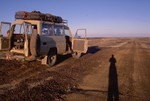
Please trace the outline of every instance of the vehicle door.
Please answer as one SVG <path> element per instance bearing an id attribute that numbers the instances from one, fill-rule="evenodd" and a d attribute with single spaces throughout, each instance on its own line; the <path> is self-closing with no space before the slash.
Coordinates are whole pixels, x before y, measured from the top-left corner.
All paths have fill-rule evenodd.
<path id="1" fill-rule="evenodd" d="M 32 31 L 33 30 L 32 27 L 31 23 L 25 22 L 23 23 L 24 27 L 25 38 L 24 47 L 24 52 L 25 56 L 29 56 L 29 38 L 31 37 Z"/>
<path id="2" fill-rule="evenodd" d="M 40 37 L 41 43 L 40 53 L 42 54 L 46 54 L 48 53 L 50 48 L 57 48 L 57 53 L 60 54 L 65 52 L 66 46 L 66 42 L 63 29 L 64 29 L 62 25 L 57 25 L 45 23 L 43 23 L 42 26 L 42 33 Z"/>
<path id="3" fill-rule="evenodd" d="M 11 23 L 9 22 L 1 22 L 0 25 L 0 50 L 9 50 L 10 48 L 10 42 L 11 44 L 10 40 L 11 42 L 10 37 L 10 31 Z"/>
<path id="4" fill-rule="evenodd" d="M 60 25 L 54 25 L 54 37 L 53 38 L 56 43 L 57 50 L 58 54 L 61 54 L 65 52 L 66 50 L 66 40 L 64 30 L 64 26 Z"/>
<path id="5" fill-rule="evenodd" d="M 88 49 L 88 42 L 87 38 L 86 29 L 77 29 L 76 33 L 74 37 L 73 39 L 72 37 L 72 48 L 75 53 L 86 53 Z"/>
<path id="6" fill-rule="evenodd" d="M 40 40 L 41 45 L 40 46 L 40 55 L 44 55 L 48 54 L 48 53 L 50 49 L 51 48 L 55 48 L 56 47 L 56 43 L 53 38 L 54 36 L 53 24 L 47 23 L 42 23 L 41 29 Z"/>

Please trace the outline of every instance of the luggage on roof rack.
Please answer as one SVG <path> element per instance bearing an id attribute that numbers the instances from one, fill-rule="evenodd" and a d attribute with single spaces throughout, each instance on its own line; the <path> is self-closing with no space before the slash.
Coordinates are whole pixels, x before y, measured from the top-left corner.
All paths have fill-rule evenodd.
<path id="1" fill-rule="evenodd" d="M 27 11 L 18 11 L 17 13 L 16 11 L 15 18 L 15 19 L 19 19 L 30 20 L 39 20 L 53 22 L 58 23 L 62 23 L 63 21 L 63 20 L 60 16 L 56 16 L 51 14 L 46 14 L 42 13 L 39 11 L 25 12 Z"/>

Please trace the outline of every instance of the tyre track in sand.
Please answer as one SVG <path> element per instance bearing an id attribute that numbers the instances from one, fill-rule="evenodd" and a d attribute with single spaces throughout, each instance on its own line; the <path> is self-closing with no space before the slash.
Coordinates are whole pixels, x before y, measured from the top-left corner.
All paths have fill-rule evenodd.
<path id="1" fill-rule="evenodd" d="M 117 69 L 118 79 L 119 97 L 120 101 L 148 101 L 150 100 L 149 96 L 150 92 L 150 88 L 148 84 L 150 83 L 149 76 L 150 78 L 149 70 L 150 62 L 149 64 L 150 56 L 150 51 L 147 49 L 143 49 L 140 42 L 132 40 L 132 41 L 120 47 L 116 47 L 107 49 L 105 49 L 96 53 L 94 58 L 94 55 L 93 57 L 93 61 L 98 65 L 94 65 L 96 66 L 90 68 L 95 68 L 92 73 L 92 70 L 87 76 L 83 77 L 83 81 L 81 82 L 79 87 L 79 91 L 76 92 L 69 95 L 65 98 L 69 101 L 107 101 L 108 95 L 108 82 L 109 76 L 108 78 L 109 68 L 109 59 L 111 56 L 111 54 L 114 54 L 116 59 L 117 59 L 116 67 Z"/>

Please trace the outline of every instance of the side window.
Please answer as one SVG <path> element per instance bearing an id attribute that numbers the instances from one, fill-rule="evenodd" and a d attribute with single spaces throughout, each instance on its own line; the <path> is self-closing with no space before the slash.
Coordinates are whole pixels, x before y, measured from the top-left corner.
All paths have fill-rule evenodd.
<path id="1" fill-rule="evenodd" d="M 0 27 L 1 27 L 0 31 L 0 35 L 7 37 L 10 31 L 10 28 L 11 24 L 6 23 L 2 23 L 2 21 Z"/>
<path id="2" fill-rule="evenodd" d="M 42 35 L 48 36 L 52 36 L 53 35 L 53 31 L 52 26 L 51 24 L 43 24 L 42 27 Z"/>
<path id="3" fill-rule="evenodd" d="M 65 36 L 67 36 L 71 37 L 71 35 L 70 31 L 68 27 L 66 27 L 65 26 L 64 31 Z"/>
<path id="4" fill-rule="evenodd" d="M 32 26 L 30 24 L 26 23 L 25 24 L 26 33 L 30 35 L 32 34 Z M 22 31 L 21 32 L 22 34 Z"/>
<path id="5" fill-rule="evenodd" d="M 61 26 L 55 25 L 54 28 L 54 34 L 57 36 L 63 36 L 63 27 Z"/>
<path id="6" fill-rule="evenodd" d="M 17 24 L 16 26 L 15 24 L 14 33 L 15 34 L 24 34 L 24 27 L 21 25 Z"/>
<path id="7" fill-rule="evenodd" d="M 38 33 L 37 25 L 32 25 L 32 33 Z"/>

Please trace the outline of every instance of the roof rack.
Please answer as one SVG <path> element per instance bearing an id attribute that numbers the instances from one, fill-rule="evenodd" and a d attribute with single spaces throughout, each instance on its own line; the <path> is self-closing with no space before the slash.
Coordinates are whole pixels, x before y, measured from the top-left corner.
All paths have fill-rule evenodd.
<path id="1" fill-rule="evenodd" d="M 63 23 L 64 22 L 62 18 L 63 17 L 52 15 L 53 14 L 48 14 L 42 13 L 39 11 L 34 11 L 30 12 L 24 11 L 17 11 L 15 15 L 15 19 L 31 20 L 38 20 L 51 22 L 58 23 Z"/>

